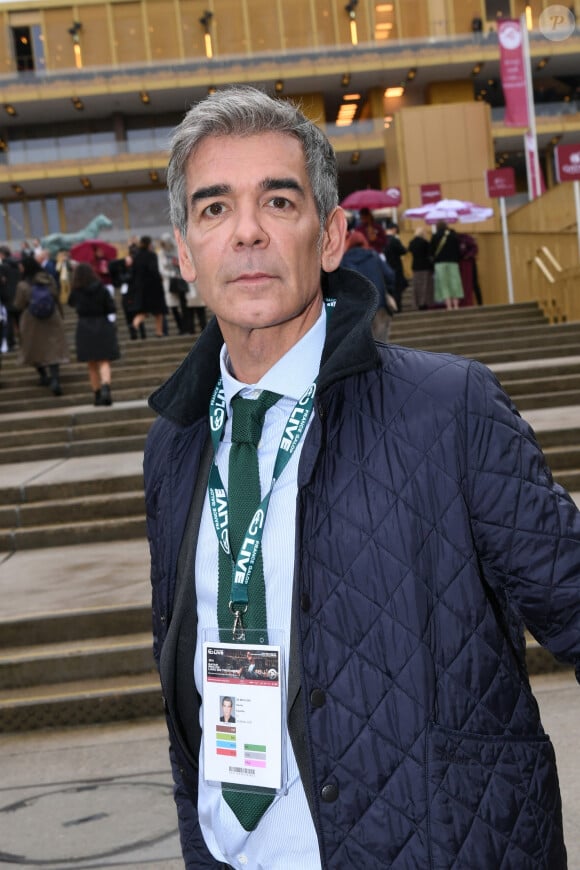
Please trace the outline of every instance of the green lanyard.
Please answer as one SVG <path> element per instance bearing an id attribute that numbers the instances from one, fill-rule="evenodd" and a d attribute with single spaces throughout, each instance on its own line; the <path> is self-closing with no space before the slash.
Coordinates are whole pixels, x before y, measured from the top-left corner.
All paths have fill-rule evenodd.
<path id="1" fill-rule="evenodd" d="M 232 557 L 229 539 L 229 516 L 228 497 L 215 460 L 215 456 L 223 435 L 226 421 L 226 405 L 221 376 L 210 399 L 209 420 L 214 456 L 208 483 L 208 491 L 211 514 L 219 545 L 232 562 L 232 583 L 229 607 L 235 616 L 234 633 L 241 628 L 241 616 L 248 607 L 248 586 L 261 542 L 270 499 L 274 486 L 299 445 L 313 411 L 316 383 L 311 384 L 296 403 L 285 425 L 276 457 L 271 484 L 250 522 L 236 560 Z M 335 299 L 324 299 L 328 319 L 336 304 Z"/>

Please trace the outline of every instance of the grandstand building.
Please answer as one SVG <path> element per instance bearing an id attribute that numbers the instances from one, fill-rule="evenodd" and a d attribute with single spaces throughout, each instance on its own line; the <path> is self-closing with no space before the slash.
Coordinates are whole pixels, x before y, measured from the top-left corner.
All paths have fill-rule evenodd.
<path id="1" fill-rule="evenodd" d="M 300 99 L 305 112 L 325 129 L 339 156 L 341 196 L 361 187 L 400 186 L 405 207 L 419 205 L 419 187 L 426 183 L 440 183 L 443 195 L 488 203 L 483 177 L 486 168 L 514 165 L 522 197 L 527 196 L 522 130 L 504 125 L 504 101 L 499 71 L 498 18 L 526 16 L 529 31 L 539 148 L 547 186 L 553 186 L 552 150 L 556 143 L 580 141 L 580 31 L 574 29 L 565 39 L 551 39 L 542 22 L 555 6 L 544 0 L 471 0 L 221 0 L 24 0 L 0 3 L 0 239 L 11 245 L 57 231 L 76 231 L 97 213 L 107 214 L 115 227 L 103 236 L 119 241 L 138 233 L 158 234 L 168 227 L 165 185 L 168 136 L 190 105 L 214 89 L 233 83 L 250 83 L 282 98 Z M 569 11 L 580 12 L 580 0 Z"/>

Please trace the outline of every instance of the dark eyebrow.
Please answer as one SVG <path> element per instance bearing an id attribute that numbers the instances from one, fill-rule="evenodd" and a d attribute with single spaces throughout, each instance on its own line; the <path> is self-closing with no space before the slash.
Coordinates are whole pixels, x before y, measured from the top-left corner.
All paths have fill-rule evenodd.
<path id="1" fill-rule="evenodd" d="M 297 191 L 304 197 L 304 191 L 301 185 L 293 178 L 289 177 L 287 178 L 267 178 L 262 181 L 261 184 L 262 189 L 266 191 L 272 191 L 284 189 L 288 189 Z"/>
<path id="2" fill-rule="evenodd" d="M 191 198 L 191 202 L 193 203 L 199 200 L 224 196 L 232 192 L 229 185 L 221 184 L 216 184 L 204 188 L 200 188 L 192 193 Z"/>

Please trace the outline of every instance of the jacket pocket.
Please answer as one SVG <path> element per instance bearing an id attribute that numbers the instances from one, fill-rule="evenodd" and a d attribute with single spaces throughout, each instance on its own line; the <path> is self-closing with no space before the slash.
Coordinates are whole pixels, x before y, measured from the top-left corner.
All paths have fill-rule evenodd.
<path id="1" fill-rule="evenodd" d="M 431 864 L 432 869 L 483 870 L 501 866 L 502 870 L 567 870 L 566 854 L 563 842 L 560 795 L 553 747 L 547 736 L 527 737 L 495 737 L 449 730 L 432 722 L 428 731 L 427 764 L 428 823 Z"/>

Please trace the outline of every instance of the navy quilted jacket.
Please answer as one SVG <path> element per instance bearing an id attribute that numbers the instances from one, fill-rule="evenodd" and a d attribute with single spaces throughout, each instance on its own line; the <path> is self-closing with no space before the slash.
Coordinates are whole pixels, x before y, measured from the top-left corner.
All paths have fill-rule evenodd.
<path id="1" fill-rule="evenodd" d="M 436 870 L 443 870 L 562 870 L 566 865 L 554 749 L 542 728 L 525 669 L 524 625 L 560 658 L 580 666 L 580 516 L 568 495 L 554 481 L 532 433 L 485 366 L 461 358 L 373 344 L 369 326 L 373 311 L 369 284 L 341 269 L 329 277 L 330 293 L 338 298 L 321 365 L 316 410 L 300 459 L 297 523 L 294 624 L 289 682 L 289 728 L 318 836 L 324 870 Z M 191 496 L 207 437 L 207 402 L 218 375 L 219 328 L 213 322 L 171 379 L 150 400 L 161 416 L 150 431 L 145 458 L 148 531 L 151 548 L 155 645 L 167 711 L 182 844 L 187 868 L 218 868 L 204 845 L 197 821 L 198 697 L 191 685 L 195 624 L 194 582 L 179 583 L 178 557 Z"/>

